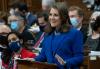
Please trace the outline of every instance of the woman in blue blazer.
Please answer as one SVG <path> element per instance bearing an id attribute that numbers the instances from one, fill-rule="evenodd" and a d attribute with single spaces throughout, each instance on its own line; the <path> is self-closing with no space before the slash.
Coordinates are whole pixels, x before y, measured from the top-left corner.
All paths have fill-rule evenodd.
<path id="1" fill-rule="evenodd" d="M 68 14 L 66 6 L 64 3 L 57 3 L 53 5 L 50 10 L 49 15 L 49 20 L 51 27 L 51 31 L 49 31 L 48 35 L 45 37 L 43 43 L 42 42 L 43 47 L 41 52 L 40 55 L 35 58 L 36 61 L 45 62 L 57 64 L 58 69 L 79 69 L 79 65 L 83 62 L 83 37 L 81 32 L 71 27 Z"/>

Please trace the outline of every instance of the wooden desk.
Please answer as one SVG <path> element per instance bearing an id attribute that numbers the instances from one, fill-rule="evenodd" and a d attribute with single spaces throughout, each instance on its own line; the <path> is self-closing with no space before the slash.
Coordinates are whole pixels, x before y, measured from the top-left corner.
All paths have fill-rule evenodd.
<path id="1" fill-rule="evenodd" d="M 49 64 L 41 62 L 36 62 L 32 61 L 34 62 L 30 61 L 27 61 L 23 60 L 25 61 L 20 60 L 16 61 L 18 62 L 18 69 L 57 69 L 56 65 L 52 64 Z"/>
<path id="2" fill-rule="evenodd" d="M 96 57 L 96 60 L 89 60 L 89 69 L 100 69 L 100 57 Z"/>
<path id="3" fill-rule="evenodd" d="M 56 65 L 52 64 L 49 64 L 40 62 L 36 62 L 24 61 L 20 60 L 22 61 L 18 61 L 18 69 L 57 69 Z M 96 57 L 96 59 L 95 60 L 91 60 L 89 56 L 85 56 L 84 59 L 84 61 L 80 68 L 81 69 L 100 69 L 100 57 Z"/>
<path id="4" fill-rule="evenodd" d="M 87 56 L 86 55 L 83 63 L 81 67 L 79 68 L 82 69 L 100 69 L 100 57 L 96 57 L 96 60 L 94 56 L 94 60 L 91 60 L 91 57 Z"/>

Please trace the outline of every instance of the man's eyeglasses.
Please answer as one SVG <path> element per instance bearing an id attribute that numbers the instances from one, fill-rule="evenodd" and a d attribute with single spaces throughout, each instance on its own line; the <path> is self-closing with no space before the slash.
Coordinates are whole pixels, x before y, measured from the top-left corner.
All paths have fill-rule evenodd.
<path id="1" fill-rule="evenodd" d="M 9 20 L 9 23 L 14 22 L 18 22 L 23 20 L 24 19 L 20 19 L 18 20 Z"/>

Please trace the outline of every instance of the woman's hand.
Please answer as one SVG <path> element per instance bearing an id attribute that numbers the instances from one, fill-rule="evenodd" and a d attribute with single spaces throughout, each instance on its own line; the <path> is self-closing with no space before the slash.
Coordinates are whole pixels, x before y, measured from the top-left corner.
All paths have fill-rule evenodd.
<path id="1" fill-rule="evenodd" d="M 31 61 L 35 61 L 35 59 L 33 58 L 24 58 L 24 60 Z"/>

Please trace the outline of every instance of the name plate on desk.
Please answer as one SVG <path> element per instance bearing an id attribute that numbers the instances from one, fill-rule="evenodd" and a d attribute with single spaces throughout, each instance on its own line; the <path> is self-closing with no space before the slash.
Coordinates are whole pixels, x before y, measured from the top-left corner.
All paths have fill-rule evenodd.
<path id="1" fill-rule="evenodd" d="M 90 60 L 96 60 L 96 56 L 90 56 Z"/>
<path id="2" fill-rule="evenodd" d="M 54 64 L 50 64 L 42 62 L 33 61 L 21 60 L 17 60 L 18 65 L 18 69 L 57 69 L 57 66 Z"/>

